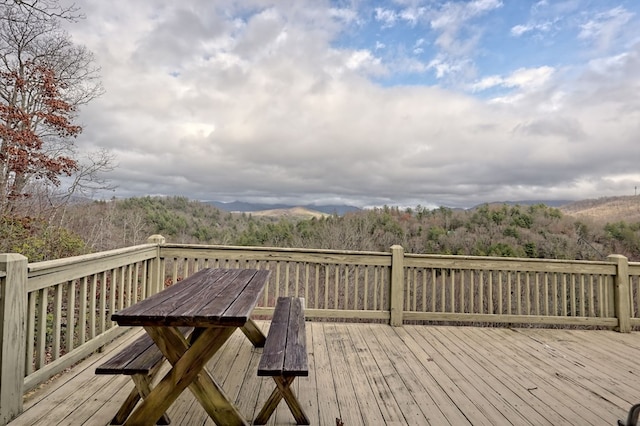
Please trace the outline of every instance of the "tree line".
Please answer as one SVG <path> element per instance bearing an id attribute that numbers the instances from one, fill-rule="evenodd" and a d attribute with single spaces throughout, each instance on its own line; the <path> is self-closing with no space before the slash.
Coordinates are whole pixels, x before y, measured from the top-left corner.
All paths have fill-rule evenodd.
<path id="1" fill-rule="evenodd" d="M 558 209 L 541 204 L 529 205 L 485 204 L 469 210 L 444 208 L 430 209 L 419 206 L 406 209 L 388 206 L 321 218 L 299 219 L 289 217 L 267 218 L 245 213 L 224 212 L 210 205 L 182 197 L 137 197 L 128 199 L 77 203 L 67 207 L 63 226 L 50 226 L 46 221 L 28 218 L 3 223 L 0 250 L 4 252 L 22 252 L 33 261 L 99 251 L 145 243 L 149 235 L 162 234 L 168 242 L 181 243 L 308 248 L 368 251 L 388 251 L 391 245 L 401 244 L 408 253 L 419 253 L 559 259 L 603 260 L 610 253 L 622 254 L 633 260 L 640 260 L 640 223 L 617 222 L 604 224 L 593 223 L 564 214 Z"/>

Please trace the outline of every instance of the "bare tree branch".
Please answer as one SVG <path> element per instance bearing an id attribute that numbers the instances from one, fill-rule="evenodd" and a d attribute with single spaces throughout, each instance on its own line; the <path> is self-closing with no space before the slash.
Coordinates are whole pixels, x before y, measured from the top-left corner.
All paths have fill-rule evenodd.
<path id="1" fill-rule="evenodd" d="M 72 21 L 76 21 L 84 18 L 79 9 L 75 4 L 65 7 L 61 6 L 56 0 L 0 0 L 0 7 L 17 7 L 25 12 L 29 12 L 40 15 L 43 19 L 48 18 L 57 18 Z M 17 17 L 13 19 L 18 19 Z"/>

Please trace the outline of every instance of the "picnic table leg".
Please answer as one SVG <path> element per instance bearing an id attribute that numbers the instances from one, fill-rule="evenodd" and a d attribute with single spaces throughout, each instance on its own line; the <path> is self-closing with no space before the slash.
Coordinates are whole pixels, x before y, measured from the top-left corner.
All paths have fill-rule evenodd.
<path id="1" fill-rule="evenodd" d="M 190 390 L 199 401 L 205 410 L 217 425 L 247 425 L 247 422 L 232 403 L 221 387 L 217 384 L 207 369 L 203 367 L 202 372 L 197 377 L 189 386 Z M 203 334 L 210 330 L 210 327 L 205 329 L 197 329 L 193 332 L 197 336 L 196 340 L 200 338 L 205 339 L 211 339 L 211 337 Z M 235 330 L 232 326 L 223 328 L 229 334 L 220 338 L 219 347 L 232 335 Z M 195 341 L 192 337 L 190 344 L 193 345 Z M 210 356 L 205 363 L 210 359 Z"/>
<path id="2" fill-rule="evenodd" d="M 279 376 L 274 376 L 273 378 L 277 386 L 272 393 L 255 419 L 253 424 L 260 425 L 264 425 L 272 415 L 280 401 L 284 398 L 298 425 L 309 425 L 310 421 L 300 406 L 299 402 L 290 387 L 296 376 L 289 376 L 285 377 Z"/>
<path id="3" fill-rule="evenodd" d="M 264 347 L 266 341 L 266 337 L 262 331 L 252 319 L 249 319 L 241 329 L 245 335 L 251 342 L 256 348 L 260 348 Z"/>
<path id="4" fill-rule="evenodd" d="M 209 328 L 197 333 L 197 338 L 189 344 L 178 330 L 167 327 L 144 327 L 173 367 L 143 401 L 125 424 L 138 425 L 153 424 L 170 406 L 185 388 L 188 386 L 217 425 L 247 425 L 246 421 L 232 404 L 204 367 L 208 361 L 234 332 L 234 327 Z"/>

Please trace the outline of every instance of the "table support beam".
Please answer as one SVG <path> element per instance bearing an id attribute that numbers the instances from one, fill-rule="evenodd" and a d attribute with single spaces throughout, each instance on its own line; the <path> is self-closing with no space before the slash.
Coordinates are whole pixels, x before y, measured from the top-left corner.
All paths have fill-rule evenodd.
<path id="1" fill-rule="evenodd" d="M 266 337 L 256 323 L 250 318 L 241 329 L 245 335 L 251 342 L 256 348 L 260 348 L 264 347 L 266 341 Z"/>
<path id="2" fill-rule="evenodd" d="M 153 425 L 178 397 L 182 391 L 188 387 L 199 401 L 216 424 L 233 426 L 240 425 L 248 425 L 248 423 L 231 403 L 221 388 L 206 369 L 205 365 L 235 331 L 235 327 L 214 327 L 194 331 L 196 339 L 191 341 L 191 346 L 178 330 L 172 327 L 159 327 L 145 326 L 145 330 L 151 336 L 173 367 L 143 401 L 138 408 L 127 421 L 125 425 Z"/>

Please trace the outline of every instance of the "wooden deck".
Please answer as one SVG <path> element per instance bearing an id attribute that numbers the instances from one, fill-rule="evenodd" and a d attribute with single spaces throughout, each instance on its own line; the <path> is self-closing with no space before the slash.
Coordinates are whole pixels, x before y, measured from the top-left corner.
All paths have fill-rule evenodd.
<path id="1" fill-rule="evenodd" d="M 310 376 L 296 379 L 295 390 L 313 425 L 335 425 L 338 417 L 348 426 L 393 424 L 397 425 L 448 424 L 499 425 L 506 424 L 527 425 L 611 425 L 624 418 L 632 404 L 640 402 L 640 333 L 622 334 L 609 331 L 486 328 L 435 326 L 407 326 L 394 328 L 387 325 L 307 322 Z M 106 425 L 133 385 L 127 376 L 94 376 L 94 367 L 120 345 L 130 341 L 136 333 L 129 334 L 108 347 L 104 352 L 81 363 L 71 371 L 43 386 L 26 398 L 24 413 L 9 425 Z M 241 332 L 236 332 L 210 364 L 210 368 L 247 418 L 253 418 L 273 388 L 272 378 L 256 376 L 261 349 L 254 349 Z M 188 390 L 168 411 L 174 425 L 213 425 Z M 295 424 L 283 401 L 268 424 Z M 261 322 L 260 326 L 267 330 L 269 322 Z"/>

